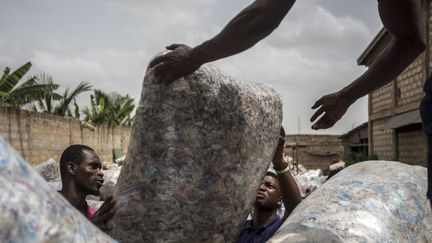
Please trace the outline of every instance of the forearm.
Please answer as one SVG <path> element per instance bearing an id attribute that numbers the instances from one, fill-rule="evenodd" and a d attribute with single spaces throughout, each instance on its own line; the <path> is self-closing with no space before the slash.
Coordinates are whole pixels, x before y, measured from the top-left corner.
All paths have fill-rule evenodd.
<path id="1" fill-rule="evenodd" d="M 289 172 L 279 175 L 278 176 L 278 180 L 281 188 L 282 196 L 285 209 L 284 217 L 288 217 L 295 208 L 302 200 L 300 192 L 296 182 L 290 172 Z"/>
<path id="2" fill-rule="evenodd" d="M 243 10 L 228 23 L 220 33 L 211 39 L 195 47 L 192 52 L 195 59 L 200 65 L 239 53 L 251 47 L 271 33 L 278 26 L 293 4 L 294 4 L 295 0 L 257 0 Z"/>
<path id="3" fill-rule="evenodd" d="M 393 80 L 411 63 L 419 56 L 424 49 L 424 44 L 420 40 L 414 39 L 404 39 L 400 38 L 394 40 L 390 46 L 385 51 L 369 68 L 364 74 L 352 83 L 345 87 L 340 91 L 343 97 L 351 104 L 355 102 L 356 100 L 381 87 L 387 84 Z"/>
<path id="4" fill-rule="evenodd" d="M 278 175 L 278 181 L 280 186 L 282 197 L 283 202 L 285 207 L 285 211 L 284 216 L 285 218 L 289 216 L 294 209 L 302 200 L 300 192 L 297 184 L 295 180 L 289 171 Z M 283 158 L 273 162 L 275 170 L 280 170 L 285 168 L 288 164 Z"/>
<path id="5" fill-rule="evenodd" d="M 411 63 L 420 55 L 425 48 L 426 41 L 424 27 L 422 20 L 421 0 L 379 0 L 378 4 L 378 8 L 382 22 L 387 31 L 394 37 L 393 41 L 379 57 L 369 68 L 367 72 L 351 84 L 341 90 L 341 94 L 347 98 L 347 101 L 352 103 L 369 93 L 387 84 L 393 80 Z"/>

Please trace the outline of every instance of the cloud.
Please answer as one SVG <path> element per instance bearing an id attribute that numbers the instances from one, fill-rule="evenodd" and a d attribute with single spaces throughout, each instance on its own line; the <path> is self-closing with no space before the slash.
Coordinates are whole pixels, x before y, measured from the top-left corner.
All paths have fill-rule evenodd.
<path id="1" fill-rule="evenodd" d="M 313 112 L 310 108 L 317 99 L 326 94 L 337 91 L 348 84 L 365 71 L 364 67 L 357 66 L 356 59 L 367 45 L 369 41 L 373 36 L 367 26 L 360 20 L 347 16 L 337 17 L 329 11 L 318 5 L 299 2 L 299 6 L 293 9 L 286 19 L 272 35 L 258 44 L 253 48 L 241 54 L 216 62 L 224 70 L 234 76 L 244 79 L 271 85 L 281 94 L 284 104 L 284 123 L 288 132 L 295 133 L 298 129 L 298 117 L 301 124 L 301 132 L 317 133 L 311 130 L 309 119 Z M 320 133 L 342 133 L 352 128 L 353 124 L 358 125 L 367 120 L 367 104 L 366 99 L 362 99 L 353 106 L 344 118 L 331 129 L 317 132 Z"/>
<path id="2" fill-rule="evenodd" d="M 307 54 L 316 57 L 327 58 L 342 58 L 354 55 L 358 55 L 358 50 L 365 47 L 373 36 L 370 30 L 363 21 L 349 16 L 338 17 L 334 15 L 328 10 L 318 5 L 313 5 L 306 3 L 299 3 L 299 7 L 293 10 L 293 14 L 288 16 L 279 28 L 269 40 L 270 44 L 282 49 L 293 48 L 299 49 Z"/>
<path id="3" fill-rule="evenodd" d="M 316 100 L 325 94 L 337 91 L 353 80 L 364 71 L 364 68 L 356 66 L 355 60 L 336 62 L 327 61 L 323 59 L 318 61 L 311 59 L 295 50 L 278 50 L 277 48 L 264 44 L 260 44 L 254 49 L 246 53 L 224 60 L 214 63 L 223 69 L 227 73 L 240 79 L 267 84 L 273 87 L 282 97 L 284 105 L 284 122 L 287 132 L 292 133 L 297 133 L 297 117 L 302 125 L 301 132 L 313 133 L 317 132 L 310 129 L 310 125 L 309 118 L 312 116 L 313 112 L 310 108 Z M 356 112 L 347 114 L 334 128 L 318 132 L 318 133 L 343 133 L 350 129 L 354 123 L 358 124 L 367 120 L 367 102 L 361 101 L 349 111 L 354 109 Z"/>
<path id="4" fill-rule="evenodd" d="M 121 52 L 109 50 L 99 50 L 88 53 L 76 53 L 76 55 L 65 58 L 54 53 L 46 52 L 36 52 L 32 62 L 35 63 L 35 70 L 50 72 L 54 80 L 70 86 L 78 84 L 81 81 L 87 81 L 93 84 L 93 88 L 105 90 L 106 92 L 115 91 L 121 94 L 129 94 L 137 100 L 139 99 L 142 78 L 147 64 L 141 61 L 140 54 L 146 55 L 144 51 L 139 51 L 132 53 Z"/>
<path id="5" fill-rule="evenodd" d="M 144 24 L 148 27 L 151 27 L 152 23 L 156 28 L 166 28 L 168 23 L 172 26 L 177 26 L 181 25 L 183 30 L 187 32 L 189 26 L 198 26 L 203 23 L 197 20 L 204 16 L 209 14 L 212 9 L 208 7 L 216 0 L 184 0 L 180 1 L 176 0 L 163 0 L 153 1 L 131 0 L 97 0 L 102 3 L 115 8 L 120 8 L 132 14 L 141 16 L 143 20 L 147 20 Z"/>
<path id="6" fill-rule="evenodd" d="M 163 49 L 165 45 L 175 42 L 196 45 L 210 38 L 220 31 L 233 16 L 250 2 L 245 0 L 232 1 L 200 0 L 77 0 L 72 2 L 64 0 L 44 0 L 41 5 L 39 0 L 0 2 L 1 9 L 10 9 L 1 16 L 5 19 L 18 19 L 6 25 L 6 21 L 0 21 L 0 26 L 8 29 L 7 35 L 0 36 L 0 66 L 18 67 L 30 59 L 34 65 L 31 72 L 45 71 L 51 73 L 55 80 L 65 87 L 73 88 L 81 81 L 89 81 L 97 88 L 108 92 L 113 91 L 134 96 L 138 101 L 143 75 L 147 64 L 152 56 Z M 358 15 L 344 5 L 344 9 L 337 9 L 342 0 L 310 1 L 298 1 L 278 29 L 270 36 L 249 50 L 235 56 L 217 61 L 214 65 L 221 67 L 225 72 L 240 79 L 255 81 L 271 85 L 282 95 L 284 102 L 284 122 L 286 130 L 293 133 L 297 132 L 297 116 L 302 124 L 302 132 L 311 132 L 309 118 L 313 112 L 310 107 L 316 99 L 327 93 L 338 90 L 353 80 L 364 71 L 364 67 L 357 67 L 355 60 L 372 38 L 371 23 L 366 23 L 363 15 Z M 354 105 L 340 123 L 332 129 L 322 131 L 321 133 L 342 133 L 352 128 L 353 123 L 359 124 L 367 119 L 367 103 L 363 100 Z M 83 94 L 81 103 L 87 103 L 89 96 Z M 376 5 L 376 3 L 363 2 L 361 4 Z M 42 8 L 46 14 L 37 14 Z M 23 11 L 10 11 L 19 8 Z"/>

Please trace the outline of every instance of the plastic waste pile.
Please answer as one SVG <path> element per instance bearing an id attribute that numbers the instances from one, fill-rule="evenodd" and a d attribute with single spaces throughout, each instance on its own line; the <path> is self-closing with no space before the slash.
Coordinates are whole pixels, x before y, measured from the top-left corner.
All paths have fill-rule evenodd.
<path id="1" fill-rule="evenodd" d="M 305 198 L 322 185 L 326 180 L 327 176 L 323 175 L 323 171 L 319 169 L 314 170 L 310 170 L 306 168 L 301 164 L 296 164 L 291 156 L 285 156 L 285 161 L 287 161 L 291 172 L 298 185 L 300 192 L 303 198 Z"/>
<path id="2" fill-rule="evenodd" d="M 313 191 L 317 190 L 320 186 L 322 186 L 327 179 L 327 176 L 323 175 L 323 174 L 322 170 L 318 169 L 314 170 L 309 170 L 302 174 L 295 175 L 294 177 L 299 187 L 302 197 L 305 198 L 310 195 Z"/>

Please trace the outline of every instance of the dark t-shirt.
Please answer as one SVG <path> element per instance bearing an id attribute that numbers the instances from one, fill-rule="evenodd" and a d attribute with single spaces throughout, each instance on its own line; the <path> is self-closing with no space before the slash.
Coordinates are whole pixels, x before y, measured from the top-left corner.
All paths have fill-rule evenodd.
<path id="1" fill-rule="evenodd" d="M 428 171 L 428 188 L 427 197 L 432 200 L 432 76 L 426 80 L 424 87 L 425 96 L 422 101 L 420 107 L 420 111 L 422 119 L 424 129 L 427 136 L 428 144 L 428 153 L 427 157 Z"/>
<path id="2" fill-rule="evenodd" d="M 253 220 L 250 220 L 246 221 L 245 225 L 241 232 L 240 233 L 236 242 L 239 243 L 263 243 L 265 242 L 275 233 L 285 220 L 286 219 L 280 218 L 278 217 L 280 216 L 275 215 L 265 224 L 257 231 L 253 228 Z"/>

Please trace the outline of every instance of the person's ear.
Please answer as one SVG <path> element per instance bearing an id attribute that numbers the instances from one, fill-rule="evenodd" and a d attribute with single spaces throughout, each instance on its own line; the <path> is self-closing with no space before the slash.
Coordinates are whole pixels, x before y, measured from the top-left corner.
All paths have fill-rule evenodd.
<path id="1" fill-rule="evenodd" d="M 74 176 L 76 173 L 77 168 L 76 164 L 72 162 L 68 162 L 67 165 L 67 171 L 70 175 Z"/>

